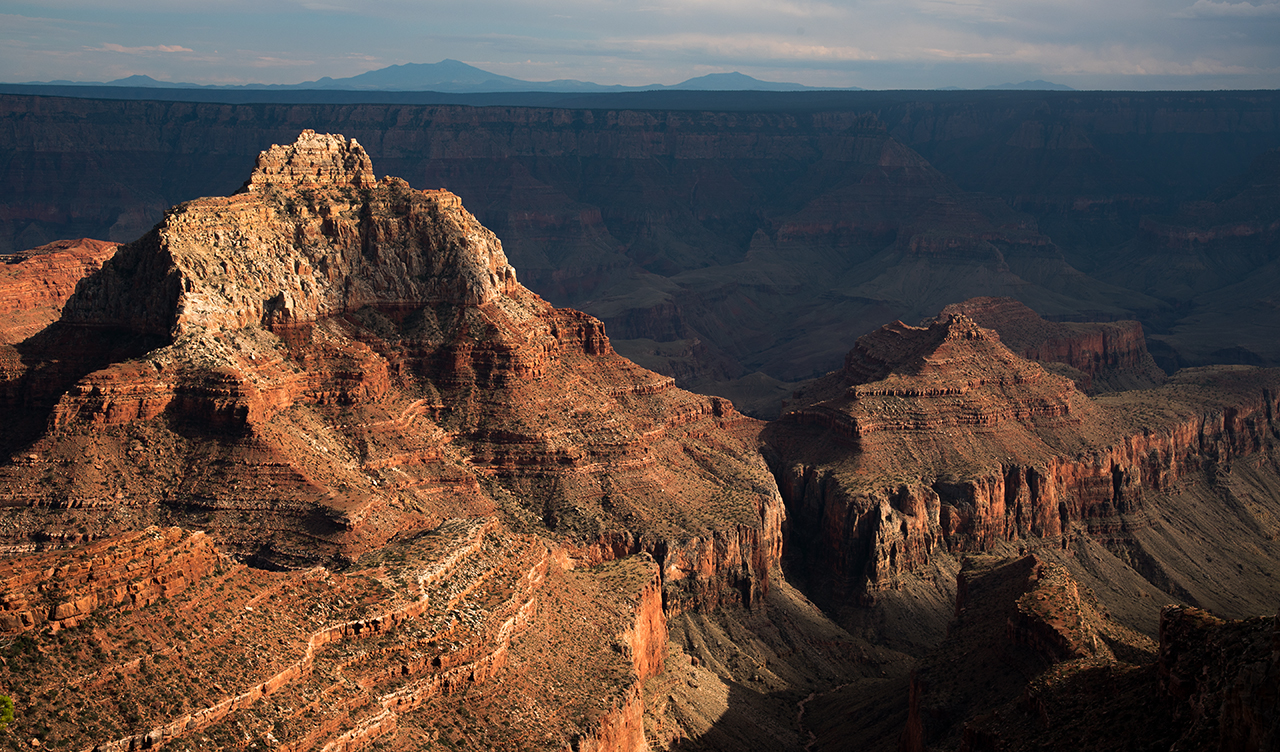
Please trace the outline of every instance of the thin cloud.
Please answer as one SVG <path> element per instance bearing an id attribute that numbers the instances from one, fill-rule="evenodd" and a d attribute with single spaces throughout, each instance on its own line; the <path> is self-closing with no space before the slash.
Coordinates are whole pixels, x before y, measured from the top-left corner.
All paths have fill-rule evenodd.
<path id="1" fill-rule="evenodd" d="M 304 2 L 299 5 L 307 10 L 318 12 L 327 12 L 352 13 L 356 11 L 347 5 L 339 4 L 316 2 Z"/>
<path id="2" fill-rule="evenodd" d="M 1013 17 L 1001 13 L 989 4 L 969 1 L 945 0 L 925 0 L 917 6 L 920 12 L 941 18 L 948 18 L 973 22 L 996 23 L 1007 23 L 1013 21 Z"/>
<path id="3" fill-rule="evenodd" d="M 664 11 L 675 14 L 710 12 L 737 15 L 755 15 L 767 17 L 774 15 L 781 15 L 800 18 L 828 18 L 848 15 L 847 11 L 827 3 L 801 2 L 781 2 L 775 0 L 683 0 L 679 2 L 671 2 L 658 6 Z"/>
<path id="4" fill-rule="evenodd" d="M 1280 18 L 1280 3 L 1271 3 L 1255 5 L 1247 2 L 1232 3 L 1228 2 L 1216 2 L 1212 0 L 1197 0 L 1193 5 L 1173 15 L 1178 18 Z"/>
<path id="5" fill-rule="evenodd" d="M 280 67 L 301 67 L 314 65 L 315 61 L 311 60 L 292 58 L 285 58 L 269 56 L 257 56 L 251 64 L 255 67 L 265 67 L 269 68 Z"/>
<path id="6" fill-rule="evenodd" d="M 104 43 L 98 48 L 86 48 L 90 51 L 101 52 L 112 52 L 129 54 L 166 53 L 194 53 L 193 49 L 177 45 L 164 45 L 129 47 L 112 43 Z"/>
<path id="7" fill-rule="evenodd" d="M 1200 57 L 1184 62 L 1170 60 L 1153 52 L 1115 46 L 1108 49 L 1090 49 L 1066 45 L 1025 45 L 1006 58 L 1008 62 L 1023 62 L 1036 65 L 1048 75 L 1113 75 L 1141 77 L 1158 76 L 1248 75 L 1268 72 L 1261 69 Z"/>
<path id="8" fill-rule="evenodd" d="M 783 38 L 760 35 L 741 35 L 725 36 L 705 34 L 677 34 L 668 36 L 634 40 L 618 39 L 607 42 L 606 46 L 629 46 L 638 51 L 650 51 L 663 50 L 688 55 L 705 55 L 725 59 L 753 58 L 772 61 L 860 61 L 875 60 L 876 56 L 858 47 L 842 45 L 827 45 L 789 41 Z"/>
<path id="9" fill-rule="evenodd" d="M 74 19 L 66 19 L 8 14 L 0 14 L 0 22 L 7 31 L 28 30 L 46 28 L 108 27 L 112 24 Z"/>

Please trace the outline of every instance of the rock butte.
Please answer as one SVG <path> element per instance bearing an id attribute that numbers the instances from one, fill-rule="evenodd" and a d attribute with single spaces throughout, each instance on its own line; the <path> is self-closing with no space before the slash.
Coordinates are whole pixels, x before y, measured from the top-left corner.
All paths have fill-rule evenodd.
<path id="1" fill-rule="evenodd" d="M 797 540 L 818 542 L 803 551 L 817 591 L 837 603 L 850 598 L 867 604 L 904 586 L 904 574 L 927 570 L 938 556 L 995 549 L 1006 543 L 1056 541 L 1065 550 L 1080 536 L 1091 538 L 1131 561 L 1147 561 L 1148 577 L 1177 592 L 1179 581 L 1214 608 L 1266 608 L 1264 590 L 1242 586 L 1243 599 L 1217 596 L 1192 584 L 1199 576 L 1185 569 L 1189 562 L 1161 561 L 1170 538 L 1196 530 L 1201 522 L 1160 522 L 1155 511 L 1182 507 L 1198 495 L 1238 494 L 1260 512 L 1243 516 L 1268 561 L 1276 554 L 1266 507 L 1274 504 L 1274 467 L 1280 407 L 1276 370 L 1237 367 L 1183 370 L 1160 389 L 1122 392 L 1089 399 L 1069 380 L 1013 354 L 996 334 L 962 313 L 946 312 L 922 328 L 896 322 L 860 338 L 840 369 L 801 390 L 764 435 Z M 1206 479 L 1237 461 L 1267 479 L 1249 491 Z M 990 301 L 974 301 L 955 308 L 984 309 Z"/>
<path id="2" fill-rule="evenodd" d="M 1089 589 L 1076 582 L 1065 568 L 1030 555 L 1010 560 L 973 556 L 961 571 L 956 618 L 940 649 L 924 660 L 910 679 L 908 716 L 897 747 L 902 750 L 999 748 L 1022 749 L 1265 749 L 1275 745 L 1277 729 L 1277 673 L 1280 669 L 1277 622 L 1272 616 L 1226 622 L 1198 608 L 1171 606 L 1162 611 L 1156 640 L 1118 624 Z"/>
<path id="3" fill-rule="evenodd" d="M 370 160 L 357 142 L 305 131 L 295 144 L 265 150 L 240 193 L 178 205 L 147 236 L 124 246 L 67 301 L 59 321 L 15 347 L 5 372 L 5 410 L 32 433 L 8 438 L 21 449 L 0 471 L 0 497 L 21 529 L 10 531 L 13 543 L 116 541 L 122 529 L 194 527 L 235 558 L 273 567 L 351 566 L 459 518 L 489 520 L 479 543 L 529 550 L 512 561 L 487 564 L 510 574 L 475 573 L 477 592 L 498 587 L 463 637 L 450 638 L 451 660 L 423 659 L 436 690 L 458 683 L 447 670 L 477 682 L 502 667 L 510 637 L 535 622 L 533 590 L 574 576 L 547 572 L 630 557 L 613 590 L 595 597 L 628 603 L 618 622 L 568 623 L 548 632 L 570 642 L 598 628 L 615 629 L 626 649 L 601 662 L 602 692 L 619 691 L 615 708 L 579 707 L 577 721 L 547 725 L 554 738 L 575 734 L 630 749 L 639 737 L 640 686 L 666 659 L 666 618 L 682 611 L 762 600 L 781 552 L 782 501 L 754 444 L 760 423 L 741 415 L 724 399 L 694 395 L 614 354 L 597 319 L 550 305 L 520 286 L 498 240 L 445 191 L 414 191 L 395 177 L 374 181 Z M 28 577 L 13 580 L 4 616 L 10 629 L 76 627 L 99 608 L 134 609 L 209 582 L 220 565 L 206 555 L 194 573 L 149 575 L 158 585 L 138 589 L 128 576 L 57 574 L 59 606 L 46 614 L 38 604 L 54 585 Z M 392 595 L 356 636 L 383 630 L 402 619 L 448 621 L 468 593 L 428 598 L 426 574 L 403 572 L 405 606 Z M 321 718 L 305 733 L 344 744 L 392 732 L 386 713 L 407 713 L 435 691 L 406 686 L 360 698 L 370 709 L 368 726 L 328 728 Z M 259 680 L 266 695 L 315 675 L 316 651 L 334 639 L 300 624 L 284 639 L 305 647 L 294 662 Z M 153 731 L 165 739 L 187 736 L 227 715 L 213 703 L 181 722 L 157 712 Z M 466 553 L 459 548 L 431 566 L 453 573 Z M 418 634 L 408 645 L 440 645 L 448 627 L 436 635 Z M 231 698 L 236 708 L 259 697 L 252 692 Z M 109 571 L 114 556 L 84 565 Z"/>
<path id="4" fill-rule="evenodd" d="M 1018 355 L 1045 365 L 1052 363 L 1063 367 L 1055 370 L 1075 381 L 1082 391 L 1092 394 L 1100 392 L 1148 388 L 1162 384 L 1166 377 L 1147 350 L 1141 324 L 1135 320 L 1101 323 L 1047 322 L 1025 305 L 1012 298 L 976 298 L 944 308 L 941 314 L 964 313 L 980 325 L 998 332 L 1003 343 Z"/>
<path id="5" fill-rule="evenodd" d="M 1275 564 L 1279 374 L 1268 369 L 1220 368 L 1177 373 L 1159 388 L 1088 397 L 1082 390 L 1159 383 L 1138 327 L 1047 323 L 1008 300 L 968 300 L 918 328 L 897 321 L 859 339 L 840 369 L 804 387 L 772 425 L 740 415 L 726 399 L 695 395 L 615 354 L 599 319 L 550 305 L 520 285 L 499 241 L 447 191 L 416 191 L 397 178 L 376 179 L 368 155 L 355 140 L 305 131 L 294 144 L 266 149 L 239 193 L 184 203 L 78 283 L 55 321 L 2 351 L 0 405 L 12 419 L 0 472 L 0 501 L 6 506 L 0 629 L 15 637 L 0 667 L 0 686 L 18 694 L 22 734 L 38 727 L 46 745 L 111 751 L 153 747 L 354 750 L 379 742 L 400 750 L 450 746 L 521 749 L 631 750 L 682 747 L 799 749 L 858 737 L 877 748 L 960 742 L 928 715 L 944 705 L 975 713 L 1004 701 L 992 695 L 946 705 L 926 683 L 908 681 L 909 651 L 939 644 L 954 613 L 958 639 L 996 639 L 981 624 L 1007 624 L 1002 640 L 1040 656 L 1037 670 L 1078 661 L 1151 658 L 1159 591 L 1236 616 L 1273 609 L 1277 588 L 1258 573 Z M 1187 685 L 1195 661 L 1164 661 L 1179 698 L 1211 697 L 1265 711 L 1266 693 Z M 830 703 L 879 695 L 902 719 L 889 734 Z M 1210 572 L 1196 557 L 1228 540 L 1241 544 Z M 1206 636 L 1185 628 L 1167 643 L 1196 656 Z M 798 593 L 781 573 L 786 531 L 789 569 L 826 614 Z M 956 565 L 964 553 L 1020 554 L 1011 559 Z M 1067 378 L 1023 357 L 1064 363 Z M 983 609 L 997 590 L 1013 603 Z M 1060 696 L 1049 682 L 1043 712 Z"/>

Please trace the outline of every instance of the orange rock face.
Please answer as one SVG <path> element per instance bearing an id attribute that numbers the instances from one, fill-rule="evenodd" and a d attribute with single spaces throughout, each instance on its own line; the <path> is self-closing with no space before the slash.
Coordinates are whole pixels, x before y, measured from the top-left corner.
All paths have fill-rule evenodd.
<path id="1" fill-rule="evenodd" d="M 1074 379 L 1083 391 L 1090 393 L 1157 386 L 1164 382 L 1165 376 L 1147 350 L 1141 324 L 1137 320 L 1100 323 L 1051 322 L 1041 318 L 1025 305 L 1011 298 L 983 297 L 946 307 L 941 314 L 961 313 L 973 318 L 980 326 L 997 331 L 1006 347 L 1025 358 L 1041 362 L 1062 364 L 1072 369 L 1064 374 Z"/>
<path id="2" fill-rule="evenodd" d="M 174 597 L 230 560 L 216 551 L 208 537 L 201 533 L 188 533 L 176 528 L 165 530 L 153 528 L 116 539 L 111 546 L 99 544 L 83 549 L 70 558 L 50 555 L 9 559 L 1 562 L 5 592 L 0 620 L 0 631 L 12 634 L 47 625 L 54 631 L 79 625 L 99 608 L 114 608 L 130 611 L 148 606 L 163 598 Z"/>
<path id="3" fill-rule="evenodd" d="M 26 251 L 2 257 L 4 263 L 0 270 L 0 346 L 15 344 L 29 337 L 57 319 L 66 300 L 70 297 L 81 278 L 101 267 L 102 263 L 113 255 L 119 243 L 86 239 L 58 241 Z"/>
<path id="4" fill-rule="evenodd" d="M 924 328 L 895 323 L 859 339 L 843 368 L 796 395 L 796 400 L 766 433 L 794 529 L 802 540 L 814 540 L 806 556 L 830 596 L 867 598 L 928 563 L 935 552 L 984 551 L 1002 542 L 1032 539 L 1063 540 L 1082 532 L 1110 542 L 1125 540 L 1151 509 L 1151 498 L 1176 491 L 1185 476 L 1275 447 L 1278 374 L 1273 371 L 1241 369 L 1184 373 L 1160 390 L 1117 394 L 1091 401 L 1070 381 L 1012 353 L 997 334 L 962 314 L 948 313 Z"/>
<path id="5" fill-rule="evenodd" d="M 579 312 L 555 309 L 519 285 L 498 240 L 444 191 L 415 191 L 393 177 L 373 184 L 370 160 L 357 143 L 307 132 L 294 144 L 265 151 L 242 193 L 180 205 L 150 234 L 128 246 L 80 288 L 53 329 L 28 343 L 6 386 L 13 404 L 45 418 L 50 430 L 20 450 L 24 462 L 0 469 L 0 493 L 13 505 L 104 510 L 123 503 L 146 510 L 179 509 L 225 544 L 297 563 L 357 555 L 407 529 L 428 527 L 449 516 L 508 508 L 574 540 L 592 561 L 648 551 L 663 563 L 667 585 L 683 592 L 672 604 L 747 600 L 767 587 L 767 571 L 780 553 L 782 506 L 753 447 L 759 424 L 736 413 L 727 401 L 692 395 L 614 354 L 599 322 Z M 55 354 L 93 331 L 92 340 L 156 342 L 126 361 L 102 353 L 86 364 Z"/>
<path id="6" fill-rule="evenodd" d="M 646 556 L 613 563 L 594 574 L 564 570 L 564 550 L 553 551 L 538 536 L 513 534 L 494 518 L 452 521 L 364 559 L 340 574 L 319 567 L 278 573 L 253 569 L 217 552 L 206 534 L 154 528 L 99 540 L 74 549 L 6 559 L 0 626 L 19 646 L 0 667 L 0 677 L 49 746 L 122 751 L 185 741 L 215 748 L 242 743 L 244 734 L 284 749 L 359 749 L 377 740 L 401 748 L 457 738 L 441 719 L 463 710 L 467 717 L 494 712 L 492 746 L 521 749 L 564 746 L 570 735 L 604 749 L 643 749 L 641 683 L 654 672 L 653 646 L 666 643 L 660 572 Z M 520 735 L 504 740 L 496 716 L 507 717 L 513 704 L 491 709 L 466 693 L 485 684 L 490 694 L 514 685 L 517 704 L 547 709 L 520 730 L 565 739 L 560 746 Z M 616 648 L 578 657 L 580 674 L 530 661 L 530 653 L 546 651 L 545 641 L 601 641 Z M 596 610 L 589 625 L 556 616 L 568 597 L 593 596 Z M 575 690 L 564 697 L 547 697 L 538 687 L 555 684 Z M 63 691 L 80 698 L 77 710 L 58 710 Z M 131 709 L 125 734 L 117 702 Z M 43 704 L 27 702 L 36 692 L 52 700 Z"/>
<path id="7" fill-rule="evenodd" d="M 62 629 L 107 615 L 125 625 L 125 611 L 158 599 L 208 598 L 223 569 L 240 560 L 309 575 L 284 575 L 276 586 L 297 591 L 297 612 L 278 626 L 284 651 L 217 692 L 191 690 L 183 713 L 150 712 L 127 733 L 93 740 L 102 749 L 128 749 L 222 731 L 252 715 L 268 730 L 289 728 L 288 748 L 357 749 L 377 739 L 422 746 L 457 690 L 502 676 L 491 690 L 534 713 L 514 748 L 643 749 L 643 683 L 666 665 L 668 614 L 762 601 L 782 552 L 783 502 L 756 445 L 761 423 L 738 414 L 726 399 L 693 395 L 614 353 L 598 319 L 553 307 L 520 285 L 497 240 L 447 191 L 415 191 L 396 178 L 375 181 L 369 158 L 355 141 L 304 132 L 296 144 L 266 150 L 239 194 L 188 202 L 81 282 L 57 322 L 12 347 L 3 369 L 3 410 L 15 418 L 10 461 L 0 466 L 0 498 L 10 511 L 4 534 L 13 549 L 57 560 L 54 548 L 91 541 L 95 558 L 83 568 L 68 563 L 56 604 L 35 604 L 43 585 L 14 575 L 0 615 L 0 628 L 19 633 L 46 623 Z M 100 563 L 152 524 L 206 531 L 182 534 L 152 558 L 146 588 Z M 369 575 L 347 580 L 361 607 L 337 622 L 315 619 L 328 574 L 317 564 Z M 228 675 L 195 654 L 207 640 L 197 632 L 182 671 Z M 556 641 L 607 647 L 566 665 Z M 284 706 L 313 708 L 303 717 L 268 718 Z M 138 575 L 138 555 L 117 555 L 130 576 Z M 13 572 L 40 572 L 38 559 L 23 558 Z M 210 623 L 235 619 L 211 606 Z M 497 703 L 491 727 L 508 713 Z"/>

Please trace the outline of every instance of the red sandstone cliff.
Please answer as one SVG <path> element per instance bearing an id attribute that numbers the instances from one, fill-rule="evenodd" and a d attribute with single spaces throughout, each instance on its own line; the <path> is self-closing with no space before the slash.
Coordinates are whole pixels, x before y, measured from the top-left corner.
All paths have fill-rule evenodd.
<path id="1" fill-rule="evenodd" d="M 38 418 L 47 409 L 49 432 L 20 449 L 22 461 L 0 470 L 3 497 L 12 505 L 91 509 L 97 519 L 121 501 L 149 510 L 176 506 L 196 511 L 220 541 L 292 560 L 356 555 L 400 530 L 428 525 L 464 510 L 484 513 L 509 503 L 604 559 L 648 550 L 664 565 L 673 605 L 747 601 L 767 587 L 768 573 L 780 554 L 782 507 L 753 443 L 759 424 L 736 413 L 727 401 L 690 394 L 613 354 L 600 322 L 572 310 L 554 309 L 519 285 L 498 240 L 444 191 L 417 192 L 393 177 L 374 183 L 369 158 L 357 143 L 307 132 L 295 144 L 266 151 L 240 194 L 181 204 L 150 234 L 124 248 L 71 298 L 58 325 L 23 346 L 30 354 L 8 372 L 9 404 Z M 152 343 L 123 363 L 95 344 L 70 358 L 53 355 L 80 340 Z M 246 518 L 271 520 L 268 542 L 244 526 Z"/>
<path id="2" fill-rule="evenodd" d="M 155 600 L 208 599 L 222 574 L 167 538 L 160 552 L 115 552 L 133 539 L 127 531 L 160 522 L 206 531 L 191 538 L 208 559 L 215 544 L 234 558 L 325 578 L 317 564 L 367 573 L 354 587 L 359 615 L 326 627 L 315 595 L 298 593 L 298 611 L 279 624 L 283 657 L 264 653 L 234 691 L 189 690 L 184 712 L 150 705 L 129 733 L 93 741 L 102 749 L 124 749 L 224 730 L 248 717 L 289 733 L 288 748 L 354 749 L 376 738 L 415 739 L 455 691 L 502 676 L 492 692 L 539 715 L 528 724 L 546 736 L 530 746 L 631 750 L 644 748 L 642 684 L 664 668 L 668 614 L 735 604 L 757 609 L 782 554 L 783 503 L 755 444 L 762 424 L 739 414 L 723 399 L 691 394 L 614 353 L 598 319 L 551 306 L 519 284 L 498 240 L 445 191 L 415 191 L 395 177 L 374 181 L 370 159 L 357 142 L 307 131 L 295 143 L 266 150 L 240 193 L 176 206 L 156 228 L 81 281 L 57 322 L 15 346 L 3 372 L 3 408 L 19 428 L 6 438 L 13 455 L 0 469 L 8 546 L 54 560 L 60 547 L 96 540 L 86 566 L 64 565 L 57 590 L 27 579 L 11 581 L 0 626 L 19 633 L 46 622 L 67 628 L 108 615 L 129 624 L 131 610 Z M 181 650 L 172 655 L 193 675 L 227 672 Z M 567 669 L 557 642 L 590 644 L 592 652 Z M 304 717 L 265 721 L 285 706 L 318 708 Z M 298 575 L 288 575 L 278 587 L 301 589 Z M 116 727 L 90 723 L 100 736 Z M 24 560 L 20 572 L 43 571 Z"/>
<path id="3" fill-rule="evenodd" d="M 976 298 L 944 308 L 941 315 L 964 313 L 983 327 L 995 330 L 1009 349 L 1029 360 L 1066 365 L 1071 369 L 1063 374 L 1075 380 L 1082 391 L 1092 394 L 1104 391 L 1147 388 L 1161 384 L 1166 376 L 1157 366 L 1147 350 L 1141 324 L 1136 321 L 1096 323 L 1050 322 L 1043 319 L 1024 304 L 1011 298 Z"/>
<path id="4" fill-rule="evenodd" d="M 1256 457 L 1264 467 L 1275 450 L 1280 406 L 1275 371 L 1240 369 L 1181 373 L 1162 389 L 1117 394 L 1090 401 L 1071 382 L 1011 353 L 996 334 L 960 314 L 951 314 L 921 328 L 895 323 L 860 339 L 841 370 L 805 389 L 766 434 L 793 529 L 806 543 L 804 556 L 829 597 L 874 600 L 876 592 L 899 586 L 901 575 L 922 569 L 938 554 L 986 550 L 1008 541 L 1043 541 L 1065 546 L 1074 535 L 1090 535 L 1141 561 L 1147 546 L 1158 545 L 1140 532 L 1162 504 L 1185 505 L 1181 495 L 1242 458 Z M 1201 577 L 1183 563 L 1148 567 L 1162 588 Z"/>
<path id="5" fill-rule="evenodd" d="M 0 319 L 4 325 L 0 332 L 0 345 L 17 344 L 59 318 L 63 305 L 75 290 L 77 283 L 85 276 L 101 267 L 102 263 L 114 254 L 119 244 L 86 239 L 60 241 L 3 257 L 4 264 L 0 268 Z"/>
<path id="6" fill-rule="evenodd" d="M 208 535 L 156 528 L 109 537 L 71 550 L 12 556 L 5 562 L 0 627 L 17 646 L 0 665 L 0 677 L 22 711 L 15 729 L 49 746 L 106 751 L 195 743 L 215 747 L 250 741 L 283 749 L 359 749 L 376 742 L 414 749 L 478 739 L 470 725 L 454 726 L 456 718 L 486 717 L 486 745 L 516 749 L 562 748 L 571 744 L 602 750 L 644 749 L 642 684 L 661 670 L 667 647 L 661 575 L 651 558 L 641 556 L 589 570 L 564 569 L 565 552 L 552 550 L 537 536 L 512 534 L 496 518 L 448 521 L 424 536 L 398 541 L 339 573 L 318 568 L 280 572 L 257 571 L 216 552 Z M 535 710 L 518 731 L 505 729 L 514 708 Z M 566 660 L 561 645 L 594 645 Z M 476 701 L 476 687 L 495 702 Z"/>

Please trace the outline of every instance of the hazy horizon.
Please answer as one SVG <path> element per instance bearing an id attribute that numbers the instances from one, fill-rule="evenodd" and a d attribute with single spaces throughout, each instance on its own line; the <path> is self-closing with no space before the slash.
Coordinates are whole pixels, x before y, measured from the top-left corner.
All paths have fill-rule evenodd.
<path id="1" fill-rule="evenodd" d="M 1006 0 L 929 0 L 838 2 L 775 0 L 731 4 L 720 0 L 657 1 L 644 7 L 578 0 L 538 3 L 486 0 L 465 5 L 354 0 L 230 0 L 211 11 L 203 2 L 143 0 L 54 0 L 43 3 L 4 3 L 1 59 L 5 81 L 110 81 L 141 74 L 162 81 L 201 84 L 295 84 L 327 77 L 344 78 L 393 65 L 455 59 L 493 73 L 529 81 L 578 80 L 604 85 L 672 85 L 702 75 L 735 71 L 763 80 L 816 86 L 879 89 L 970 88 L 1042 80 L 1086 90 L 1280 89 L 1280 2 L 1232 2 L 1228 0 L 1147 0 L 1023 3 Z"/>

